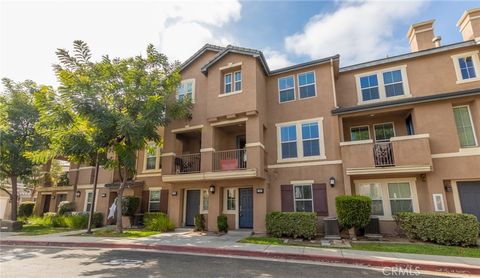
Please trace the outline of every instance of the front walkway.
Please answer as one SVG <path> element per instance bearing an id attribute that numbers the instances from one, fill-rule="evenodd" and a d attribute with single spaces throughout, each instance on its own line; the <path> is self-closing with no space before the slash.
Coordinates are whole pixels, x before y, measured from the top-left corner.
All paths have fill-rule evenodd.
<path id="1" fill-rule="evenodd" d="M 432 271 L 453 272 L 459 274 L 475 273 L 480 276 L 480 259 L 474 258 L 425 255 L 363 251 L 344 249 L 323 248 L 288 246 L 266 245 L 243 243 L 237 242 L 247 235 L 235 233 L 231 235 L 227 234 L 222 236 L 212 235 L 204 235 L 186 230 L 182 230 L 175 232 L 165 233 L 137 239 L 112 237 L 74 236 L 80 231 L 75 231 L 63 233 L 33 236 L 23 236 L 10 233 L 0 233 L 0 245 L 28 245 L 80 247 L 151 249 L 163 251 L 210 254 L 215 255 L 246 256 L 250 257 L 269 258 L 289 260 L 307 260 L 320 262 L 339 263 L 373 266 L 393 266 L 399 264 L 406 267 L 411 266 L 421 266 L 421 269 Z"/>

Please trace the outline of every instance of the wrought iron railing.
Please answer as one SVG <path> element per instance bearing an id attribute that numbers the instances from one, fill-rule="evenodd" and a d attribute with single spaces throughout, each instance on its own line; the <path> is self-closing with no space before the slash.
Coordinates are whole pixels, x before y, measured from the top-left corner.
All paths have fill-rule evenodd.
<path id="1" fill-rule="evenodd" d="M 383 142 L 379 143 L 375 143 L 373 147 L 373 151 L 375 166 L 379 167 L 394 166 L 394 161 L 392 145 L 390 142 Z"/>
<path id="2" fill-rule="evenodd" d="M 189 154 L 176 156 L 174 160 L 174 170 L 176 174 L 181 174 L 196 173 L 200 172 L 201 159 L 201 155 L 200 153 L 197 153 L 193 154 Z"/>
<path id="3" fill-rule="evenodd" d="M 213 171 L 226 171 L 231 170 L 246 169 L 247 163 L 247 157 L 245 149 L 234 149 L 236 150 L 217 151 L 214 153 L 213 162 Z"/>

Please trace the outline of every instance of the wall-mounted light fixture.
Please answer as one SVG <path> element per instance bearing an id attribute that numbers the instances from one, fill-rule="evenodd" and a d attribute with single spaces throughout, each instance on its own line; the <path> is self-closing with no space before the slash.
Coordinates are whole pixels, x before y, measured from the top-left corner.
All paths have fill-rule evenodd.
<path id="1" fill-rule="evenodd" d="M 330 177 L 329 182 L 330 186 L 333 187 L 335 186 L 336 182 L 336 181 L 335 177 Z"/>
<path id="2" fill-rule="evenodd" d="M 80 197 L 81 196 L 81 192 L 79 191 L 76 192 L 76 197 Z"/>
<path id="3" fill-rule="evenodd" d="M 103 198 L 107 196 L 107 194 L 106 193 L 102 193 L 102 195 L 101 195 Z"/>
<path id="4" fill-rule="evenodd" d="M 264 192 L 264 188 L 256 188 L 256 193 L 259 194 L 263 194 Z"/>
<path id="5" fill-rule="evenodd" d="M 174 191 L 170 194 L 173 196 L 177 196 L 178 192 L 177 194 L 177 191 Z"/>
<path id="6" fill-rule="evenodd" d="M 55 199 L 56 197 L 56 195 L 52 195 L 52 197 L 50 198 Z"/>
<path id="7" fill-rule="evenodd" d="M 450 192 L 454 191 L 452 189 L 451 181 L 449 180 L 445 180 L 443 181 L 445 192 Z"/>
<path id="8" fill-rule="evenodd" d="M 209 190 L 210 193 L 214 194 L 215 192 L 215 185 L 211 184 L 213 185 L 210 185 Z"/>

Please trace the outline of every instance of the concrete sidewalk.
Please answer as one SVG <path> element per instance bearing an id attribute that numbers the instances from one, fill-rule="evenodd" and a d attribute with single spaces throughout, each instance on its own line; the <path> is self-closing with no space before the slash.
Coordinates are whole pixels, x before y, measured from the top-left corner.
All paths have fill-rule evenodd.
<path id="1" fill-rule="evenodd" d="M 135 239 L 125 238 L 74 236 L 80 231 L 34 236 L 23 236 L 10 233 L 0 233 L 0 245 L 22 245 L 45 246 L 74 247 L 119 248 L 144 249 L 168 252 L 190 253 L 229 256 L 241 256 L 278 259 L 361 265 L 366 266 L 416 268 L 420 270 L 429 271 L 454 273 L 464 275 L 480 275 L 480 259 L 476 258 L 424 255 L 411 254 L 361 251 L 348 249 L 321 248 L 237 243 L 246 235 L 236 234 L 219 236 L 211 235 L 203 235 L 190 231 L 183 230 L 175 232 L 160 234 L 148 237 Z"/>

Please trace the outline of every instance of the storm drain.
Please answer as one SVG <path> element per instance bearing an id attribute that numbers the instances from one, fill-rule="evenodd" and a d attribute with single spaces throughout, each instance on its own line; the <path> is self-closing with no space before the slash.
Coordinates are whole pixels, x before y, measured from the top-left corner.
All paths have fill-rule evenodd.
<path id="1" fill-rule="evenodd" d="M 139 265 L 143 264 L 143 261 L 141 260 L 122 259 L 116 259 L 114 260 L 110 260 L 109 262 L 105 262 L 102 264 L 107 265 L 117 266 L 120 265 Z"/>

